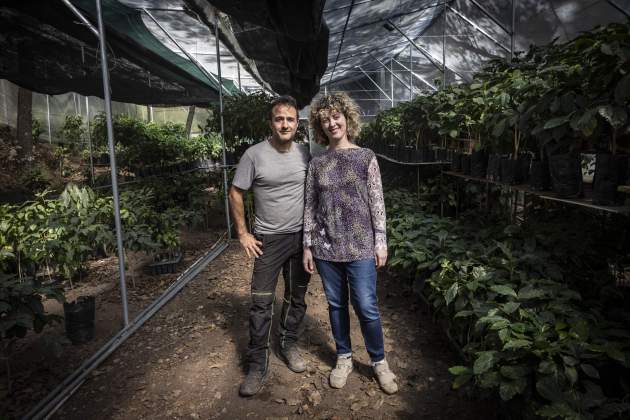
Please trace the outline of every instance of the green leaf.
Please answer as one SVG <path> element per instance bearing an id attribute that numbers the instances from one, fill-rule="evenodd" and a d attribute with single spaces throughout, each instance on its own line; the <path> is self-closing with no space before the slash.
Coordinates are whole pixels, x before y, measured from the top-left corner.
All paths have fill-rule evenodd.
<path id="1" fill-rule="evenodd" d="M 445 296 L 445 300 L 447 305 L 448 305 L 453 301 L 457 294 L 458 290 L 458 283 L 453 283 L 449 288 Z"/>
<path id="2" fill-rule="evenodd" d="M 540 289 L 535 289 L 528 286 L 526 286 L 519 291 L 518 295 L 518 299 L 520 300 L 524 300 L 541 298 L 545 297 L 546 294 L 544 290 Z"/>
<path id="3" fill-rule="evenodd" d="M 514 380 L 525 377 L 529 374 L 530 368 L 524 365 L 516 365 L 512 366 L 507 365 L 500 367 L 500 373 L 505 377 Z"/>
<path id="4" fill-rule="evenodd" d="M 598 370 L 593 366 L 589 364 L 581 364 L 580 366 L 582 370 L 585 374 L 591 378 L 597 379 L 601 378 L 600 377 Z"/>
<path id="5" fill-rule="evenodd" d="M 517 295 L 513 288 L 503 285 L 494 285 L 490 287 L 490 290 L 494 291 L 496 293 L 507 296 L 511 296 L 517 299 Z"/>
<path id="6" fill-rule="evenodd" d="M 525 389 L 526 383 L 525 379 L 519 379 L 517 380 L 502 380 L 500 384 L 499 392 L 500 396 L 503 401 L 507 401 L 511 399 L 516 395 L 520 393 Z"/>
<path id="7" fill-rule="evenodd" d="M 624 363 L 626 362 L 625 354 L 619 349 L 614 347 L 607 347 L 605 351 L 607 356 L 614 360 Z"/>
<path id="8" fill-rule="evenodd" d="M 468 374 L 469 375 L 463 374 L 465 375 L 461 375 L 457 376 L 453 382 L 452 387 L 454 389 L 458 389 L 462 386 L 468 382 L 469 382 L 472 377 L 472 375 Z"/>
<path id="9" fill-rule="evenodd" d="M 473 371 L 475 375 L 481 374 L 487 371 L 493 367 L 497 361 L 496 357 L 497 353 L 496 351 L 484 351 L 477 353 L 477 358 L 474 363 L 473 367 Z"/>
<path id="10" fill-rule="evenodd" d="M 540 409 L 535 412 L 539 415 L 546 418 L 553 419 L 559 417 L 565 419 L 581 419 L 582 417 L 568 406 L 566 402 L 559 402 L 553 404 L 544 406 Z"/>
<path id="11" fill-rule="evenodd" d="M 565 374 L 571 385 L 575 385 L 578 379 L 578 375 L 577 371 L 574 367 L 566 366 L 565 367 Z"/>
<path id="12" fill-rule="evenodd" d="M 514 350 L 523 348 L 527 348 L 531 346 L 531 341 L 523 339 L 517 339 L 509 341 L 503 346 L 503 350 Z"/>
<path id="13" fill-rule="evenodd" d="M 618 107 L 614 107 L 611 105 L 606 105 L 598 107 L 598 112 L 613 128 L 617 129 L 621 127 L 626 123 L 627 119 L 627 113 L 625 109 Z"/>
<path id="14" fill-rule="evenodd" d="M 459 366 L 453 366 L 448 369 L 451 374 L 456 375 L 470 375 L 474 372 L 469 367 L 465 366 L 457 365 Z"/>
<path id="15" fill-rule="evenodd" d="M 519 308 L 520 304 L 519 302 L 508 302 L 502 306 L 503 311 L 508 314 L 510 314 L 514 312 Z"/>
<path id="16" fill-rule="evenodd" d="M 474 315 L 474 311 L 470 310 L 464 310 L 457 312 L 454 316 L 454 318 L 463 318 L 468 317 L 472 315 Z"/>
<path id="17" fill-rule="evenodd" d="M 569 122 L 570 120 L 570 116 L 568 115 L 566 116 L 553 118 L 547 121 L 544 125 L 544 129 L 547 130 L 553 129 L 563 125 Z"/>

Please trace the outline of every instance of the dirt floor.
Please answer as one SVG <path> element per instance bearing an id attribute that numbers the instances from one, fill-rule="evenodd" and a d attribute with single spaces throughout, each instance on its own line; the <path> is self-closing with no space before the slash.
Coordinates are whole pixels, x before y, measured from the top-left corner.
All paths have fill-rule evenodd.
<path id="1" fill-rule="evenodd" d="M 444 336 L 413 293 L 398 280 L 381 275 L 379 282 L 379 301 L 383 320 L 387 357 L 401 387 L 399 394 L 388 396 L 380 390 L 371 373 L 356 316 L 351 315 L 356 367 L 343 390 L 328 387 L 327 378 L 334 361 L 334 345 L 330 332 L 325 296 L 318 275 L 312 278 L 307 297 L 308 308 L 300 345 L 309 367 L 304 374 L 293 373 L 276 357 L 272 357 L 270 374 L 262 391 L 251 399 L 238 397 L 238 387 L 244 375 L 243 357 L 248 341 L 248 321 L 249 287 L 252 263 L 234 242 L 229 248 L 114 353 L 59 410 L 54 419 L 282 419 L 299 418 L 336 419 L 453 419 L 496 419 L 496 412 L 492 402 L 468 400 L 465 393 L 451 390 L 451 377 L 446 368 L 458 362 Z M 86 357 L 98 348 L 98 342 L 81 346 Z M 135 301 L 149 303 L 151 297 L 136 296 Z M 115 316 L 99 310 L 97 317 Z M 112 331 L 96 330 L 99 337 Z M 283 286 L 278 286 L 279 302 Z M 108 306 L 104 300 L 99 308 Z M 279 305 L 274 313 L 281 313 Z M 113 289 L 108 295 L 116 296 Z"/>

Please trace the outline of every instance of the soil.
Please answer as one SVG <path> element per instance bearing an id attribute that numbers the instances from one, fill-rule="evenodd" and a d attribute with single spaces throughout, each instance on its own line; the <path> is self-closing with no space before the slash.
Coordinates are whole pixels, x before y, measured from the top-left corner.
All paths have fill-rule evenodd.
<path id="1" fill-rule="evenodd" d="M 334 363 L 334 344 L 331 336 L 326 301 L 319 276 L 312 276 L 307 297 L 308 308 L 299 345 L 308 363 L 308 370 L 301 374 L 292 373 L 275 355 L 271 358 L 270 373 L 261 392 L 252 398 L 239 398 L 238 387 L 244 376 L 243 356 L 248 342 L 248 315 L 250 279 L 253 261 L 247 258 L 236 242 L 226 250 L 101 365 L 53 417 L 57 419 L 277 419 L 304 418 L 331 419 L 452 419 L 492 419 L 497 417 L 494 402 L 470 399 L 465 392 L 452 390 L 448 367 L 459 363 L 444 334 L 405 282 L 382 273 L 379 278 L 379 304 L 383 321 L 387 358 L 400 386 L 400 392 L 389 397 L 380 390 L 372 375 L 356 316 L 352 315 L 352 338 L 355 354 L 355 368 L 345 388 L 339 390 L 328 387 L 327 377 Z M 15 381 L 19 391 L 10 399 L 8 417 L 13 416 L 32 406 L 50 390 L 50 386 L 37 386 L 38 381 L 61 380 L 102 345 L 120 326 L 120 308 L 117 288 L 113 280 L 117 278 L 115 259 L 100 261 L 101 284 L 104 277 L 110 278 L 108 289 L 101 288 L 97 300 L 97 340 L 78 346 L 63 345 L 73 355 L 60 358 L 37 358 L 31 350 L 42 346 L 38 340 L 31 340 L 28 357 L 21 351 L 19 356 L 31 363 L 30 374 Z M 131 312 L 135 313 L 148 304 L 174 279 L 176 275 L 165 275 L 159 279 L 137 276 L 136 287 L 130 289 Z M 187 239 L 184 267 L 201 251 L 208 237 Z M 282 286 L 278 286 L 276 302 L 282 301 Z M 275 314 L 281 314 L 278 302 Z M 46 334 L 59 333 L 59 328 Z"/>

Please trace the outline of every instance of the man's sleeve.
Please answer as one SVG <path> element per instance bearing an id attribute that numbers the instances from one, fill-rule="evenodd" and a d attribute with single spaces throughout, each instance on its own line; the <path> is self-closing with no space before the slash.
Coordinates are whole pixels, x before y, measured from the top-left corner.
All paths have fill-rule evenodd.
<path id="1" fill-rule="evenodd" d="M 242 190 L 249 190 L 251 187 L 255 176 L 255 172 L 254 163 L 247 150 L 242 156 L 237 167 L 235 175 L 232 182 L 232 185 Z"/>

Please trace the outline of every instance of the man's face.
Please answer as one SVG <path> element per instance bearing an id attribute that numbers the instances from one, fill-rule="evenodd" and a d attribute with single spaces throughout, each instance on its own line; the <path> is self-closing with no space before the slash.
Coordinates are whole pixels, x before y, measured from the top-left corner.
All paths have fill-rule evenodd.
<path id="1" fill-rule="evenodd" d="M 272 119 L 270 123 L 273 138 L 277 141 L 284 143 L 292 141 L 295 135 L 298 123 L 297 110 L 293 107 L 281 104 L 278 104 L 272 110 Z"/>

